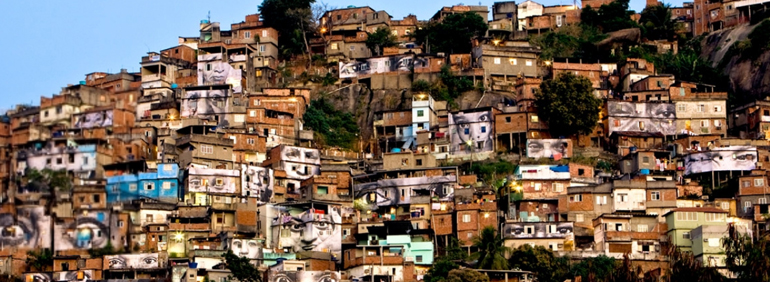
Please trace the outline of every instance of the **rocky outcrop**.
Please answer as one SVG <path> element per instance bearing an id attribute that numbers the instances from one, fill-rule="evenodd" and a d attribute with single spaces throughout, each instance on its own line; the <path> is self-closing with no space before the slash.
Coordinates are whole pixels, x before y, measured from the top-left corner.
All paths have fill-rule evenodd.
<path id="1" fill-rule="evenodd" d="M 722 67 L 721 71 L 728 77 L 730 87 L 736 97 L 746 101 L 756 99 L 760 99 L 770 93 L 770 51 L 765 51 L 755 58 L 747 58 L 739 52 L 728 52 L 734 45 L 749 39 L 749 35 L 757 25 L 743 25 L 732 29 L 722 30 L 709 34 L 702 42 L 702 51 L 701 56 L 709 60 L 714 67 Z"/>

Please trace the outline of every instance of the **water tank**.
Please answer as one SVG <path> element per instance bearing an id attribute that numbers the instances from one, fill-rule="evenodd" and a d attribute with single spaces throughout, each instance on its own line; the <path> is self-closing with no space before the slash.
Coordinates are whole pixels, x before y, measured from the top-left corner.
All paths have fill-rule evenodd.
<path id="1" fill-rule="evenodd" d="M 193 268 L 193 269 L 197 268 L 198 263 L 196 262 L 189 262 L 188 264 L 189 268 Z"/>
<path id="2" fill-rule="evenodd" d="M 200 23 L 203 24 L 207 24 L 210 22 L 207 20 L 201 20 Z"/>
<path id="3" fill-rule="evenodd" d="M 86 81 L 79 81 L 79 84 L 82 85 L 86 85 Z"/>
<path id="4" fill-rule="evenodd" d="M 401 149 L 399 148 L 394 148 L 390 151 L 393 153 L 400 153 L 401 151 Z"/>
<path id="5" fill-rule="evenodd" d="M 354 5 L 351 5 L 347 6 L 347 8 L 356 8 L 356 6 Z"/>
<path id="6" fill-rule="evenodd" d="M 172 90 L 173 89 L 175 89 L 179 86 L 175 83 L 171 85 Z"/>
<path id="7" fill-rule="evenodd" d="M 648 175 L 650 174 L 650 170 L 648 169 L 641 169 L 640 172 L 640 174 L 644 175 Z"/>

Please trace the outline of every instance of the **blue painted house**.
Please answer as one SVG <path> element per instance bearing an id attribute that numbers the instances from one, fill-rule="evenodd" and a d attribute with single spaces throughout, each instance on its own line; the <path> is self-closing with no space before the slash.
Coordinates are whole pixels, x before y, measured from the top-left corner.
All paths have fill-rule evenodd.
<path id="1" fill-rule="evenodd" d="M 107 199 L 108 203 L 128 202 L 134 200 L 147 198 L 158 200 L 163 202 L 176 203 L 179 197 L 179 183 L 178 179 L 179 169 L 178 164 L 172 163 L 166 163 L 162 164 L 157 164 L 157 172 L 146 172 L 137 174 L 133 174 L 114 176 L 107 179 Z"/>

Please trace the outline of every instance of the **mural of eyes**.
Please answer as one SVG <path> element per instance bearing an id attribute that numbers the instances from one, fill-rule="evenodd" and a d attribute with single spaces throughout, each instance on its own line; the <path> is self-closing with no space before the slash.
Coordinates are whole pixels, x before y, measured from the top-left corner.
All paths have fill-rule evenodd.
<path id="1" fill-rule="evenodd" d="M 316 281 L 319 282 L 337 282 L 337 280 L 333 278 L 330 274 L 325 274 Z"/>
<path id="2" fill-rule="evenodd" d="M 27 242 L 26 238 L 36 232 L 29 222 L 20 218 L 19 222 L 15 223 L 12 214 L 2 214 L 0 217 L 0 243 L 6 246 L 19 246 L 24 244 Z"/>
<path id="3" fill-rule="evenodd" d="M 34 273 L 36 274 L 29 274 L 31 275 L 31 279 L 29 279 L 33 282 L 50 282 L 52 279 L 44 274 L 38 273 Z"/>
<path id="4" fill-rule="evenodd" d="M 273 280 L 273 282 L 293 282 L 295 281 L 288 276 L 284 274 L 277 274 Z"/>
<path id="5" fill-rule="evenodd" d="M 310 150 L 306 150 L 305 153 L 305 158 L 308 160 L 315 160 L 319 159 L 318 153 L 315 151 Z"/>
<path id="6" fill-rule="evenodd" d="M 156 267 L 157 265 L 158 259 L 155 257 L 151 256 L 147 256 L 147 257 L 142 258 L 141 257 L 140 262 L 148 266 L 149 267 Z"/>
<path id="7" fill-rule="evenodd" d="M 544 149 L 544 145 L 543 144 L 539 142 L 531 141 L 528 145 L 528 151 L 533 154 L 535 154 L 539 153 Z"/>
<path id="8" fill-rule="evenodd" d="M 111 257 L 113 258 L 109 258 L 108 264 L 109 262 L 109 268 L 121 269 L 126 267 L 127 266 L 125 258 L 121 257 Z"/>
<path id="9" fill-rule="evenodd" d="M 392 205 L 395 201 L 397 204 L 396 198 L 387 197 L 382 191 L 378 190 L 371 190 L 364 193 L 364 198 L 365 202 L 369 204 L 373 204 L 379 206 L 383 206 Z"/>
<path id="10" fill-rule="evenodd" d="M 298 159 L 300 156 L 300 150 L 297 148 L 288 148 L 285 154 L 285 158 L 286 157 L 289 159 Z"/>
<path id="11" fill-rule="evenodd" d="M 651 113 L 653 118 L 664 118 L 668 119 L 675 118 L 676 116 L 675 112 L 671 109 L 667 107 L 659 107 L 656 109 Z"/>
<path id="12" fill-rule="evenodd" d="M 105 246 L 108 239 L 108 232 L 109 230 L 107 226 L 96 218 L 90 217 L 80 217 L 69 226 L 75 232 L 74 237 L 68 238 L 75 247 L 80 248 L 99 248 Z"/>

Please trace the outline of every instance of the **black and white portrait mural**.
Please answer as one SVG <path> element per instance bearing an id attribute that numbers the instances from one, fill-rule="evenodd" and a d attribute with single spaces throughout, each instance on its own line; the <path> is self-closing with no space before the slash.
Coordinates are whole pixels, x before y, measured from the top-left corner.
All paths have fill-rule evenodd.
<path id="1" fill-rule="evenodd" d="M 568 158 L 572 156 L 572 140 L 568 139 L 527 139 L 527 157 L 532 158 Z"/>
<path id="2" fill-rule="evenodd" d="M 211 85 L 230 85 L 233 93 L 242 93 L 242 88 L 241 82 L 242 78 L 242 71 L 239 69 L 234 69 L 228 62 L 224 61 L 221 53 L 216 53 L 212 54 L 206 54 L 198 55 L 198 86 Z"/>
<path id="3" fill-rule="evenodd" d="M 219 119 L 220 125 L 228 125 L 224 115 L 230 112 L 230 98 L 231 98 L 227 89 L 214 89 L 212 90 L 188 90 L 184 92 L 181 105 L 181 117 L 186 118 L 192 118 L 196 117 L 200 118 L 207 117 L 215 117 Z"/>
<path id="4" fill-rule="evenodd" d="M 454 155 L 460 155 L 493 151 L 493 132 L 492 115 L 491 111 L 481 111 L 483 112 L 455 113 L 449 114 L 450 146 L 450 153 Z"/>
<path id="5" fill-rule="evenodd" d="M 298 282 L 337 282 L 341 281 L 341 277 L 339 272 L 323 271 L 299 271 L 296 276 Z"/>
<path id="6" fill-rule="evenodd" d="M 397 72 L 409 72 L 413 69 L 428 68 L 428 59 L 404 55 L 398 55 L 400 56 L 379 57 L 345 63 L 341 62 L 339 64 L 339 70 L 340 78 L 351 78 L 364 75 L 368 75 L 380 73 Z"/>
<path id="7" fill-rule="evenodd" d="M 281 149 L 281 165 L 288 178 L 302 180 L 306 179 L 314 175 L 320 174 L 320 167 L 321 161 L 320 156 L 320 152 L 316 149 L 291 146 L 283 146 Z"/>
<path id="8" fill-rule="evenodd" d="M 574 229 L 573 222 L 517 222 L 515 223 L 506 223 L 504 227 L 504 236 L 508 238 L 565 238 L 572 234 Z"/>
<path id="9" fill-rule="evenodd" d="M 67 271 L 55 272 L 53 276 L 54 281 L 67 281 L 71 282 L 78 281 L 87 281 L 93 279 L 93 270 L 81 270 L 79 271 Z"/>
<path id="10" fill-rule="evenodd" d="M 758 157 L 757 151 L 756 147 L 748 146 L 731 146 L 729 147 L 715 148 L 709 151 L 692 153 L 684 157 L 685 165 L 685 175 L 707 172 L 718 171 L 746 171 L 755 169 Z"/>
<path id="11" fill-rule="evenodd" d="M 107 110 L 103 111 L 99 111 L 73 115 L 74 123 L 73 128 L 94 128 L 109 127 L 113 125 L 113 110 Z"/>
<path id="12" fill-rule="evenodd" d="M 0 245 L 7 247 L 15 247 L 21 249 L 51 248 L 51 217 L 44 214 L 46 209 L 42 206 L 36 206 L 32 207 L 26 206 L 17 208 L 17 217 L 10 213 L 0 214 Z"/>
<path id="13" fill-rule="evenodd" d="M 71 250 L 75 249 L 84 250 L 95 248 L 102 248 L 106 246 L 109 240 L 109 220 L 110 214 L 106 211 L 91 211 L 84 215 L 79 215 L 73 219 L 69 219 L 65 221 L 55 223 L 54 228 L 54 246 L 56 251 L 65 250 Z"/>
<path id="14" fill-rule="evenodd" d="M 246 165 L 244 163 L 241 167 L 242 195 L 248 197 L 258 198 L 258 203 L 268 203 L 273 196 L 274 174 L 272 169 L 263 167 Z"/>
<path id="15" fill-rule="evenodd" d="M 24 273 L 25 282 L 53 282 L 52 276 L 51 273 L 26 273 L 25 275 Z"/>
<path id="16" fill-rule="evenodd" d="M 340 255 L 341 251 L 341 216 L 339 207 L 329 207 L 327 211 L 316 209 L 307 210 L 297 214 L 293 214 L 290 212 L 282 212 L 273 222 L 272 229 L 274 241 L 278 242 L 278 247 L 293 253 L 308 251 L 313 251 L 329 253 Z"/>
<path id="17" fill-rule="evenodd" d="M 124 254 L 118 255 L 104 256 L 105 264 L 111 269 L 154 269 L 160 267 L 158 253 L 145 253 L 143 254 Z"/>
<path id="18" fill-rule="evenodd" d="M 610 134 L 615 131 L 624 132 L 642 132 L 661 133 L 665 135 L 676 135 L 676 109 L 674 104 L 668 103 L 638 103 L 615 101 L 608 101 L 609 128 Z"/>
<path id="19" fill-rule="evenodd" d="M 238 170 L 199 168 L 188 168 L 188 192 L 203 193 L 222 193 L 231 194 L 237 192 L 237 184 L 240 178 Z"/>
<path id="20" fill-rule="evenodd" d="M 363 183 L 354 185 L 355 198 L 362 200 L 364 204 L 374 207 L 381 207 L 406 204 L 410 204 L 412 195 L 419 196 L 429 196 L 436 198 L 440 201 L 452 201 L 454 198 L 454 188 L 456 184 L 456 176 L 452 175 L 444 176 L 420 177 L 388 179 L 382 179 L 375 182 Z"/>
<path id="21" fill-rule="evenodd" d="M 252 259 L 256 259 L 261 258 L 260 254 L 261 248 L 257 241 L 254 239 L 232 239 L 230 243 L 230 247 L 234 254 L 242 257 L 246 257 Z"/>

